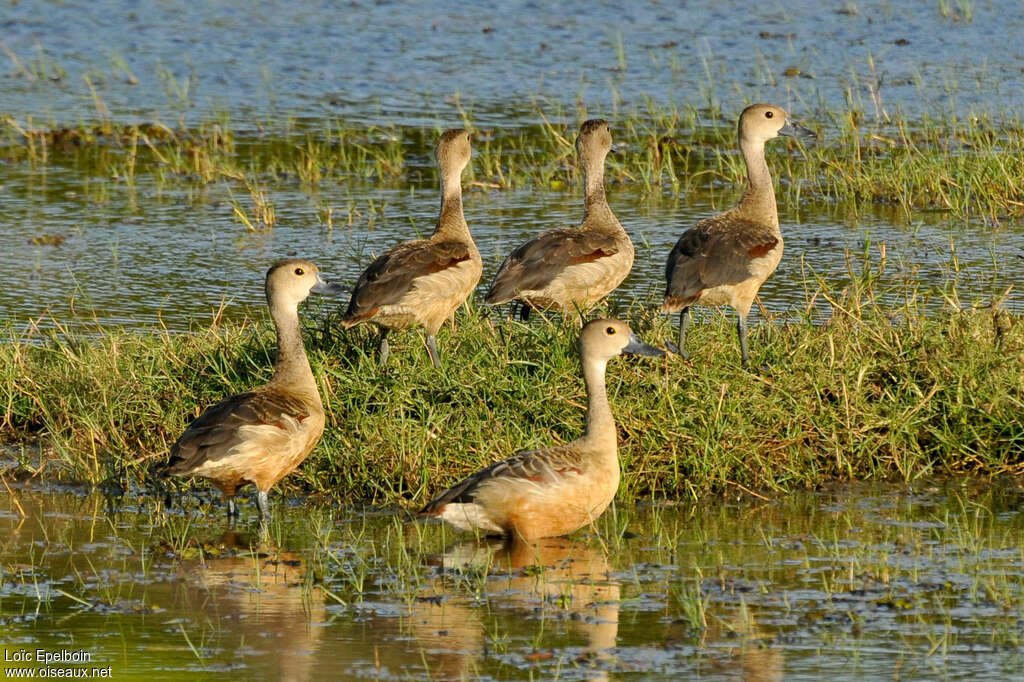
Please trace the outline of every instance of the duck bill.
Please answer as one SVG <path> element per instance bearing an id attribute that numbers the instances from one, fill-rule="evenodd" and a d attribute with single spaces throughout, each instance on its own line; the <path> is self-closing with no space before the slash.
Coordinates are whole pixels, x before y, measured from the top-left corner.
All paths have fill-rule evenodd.
<path id="1" fill-rule="evenodd" d="M 630 355 L 638 355 L 660 357 L 665 355 L 665 351 L 656 347 L 650 345 L 640 340 L 636 335 L 631 333 L 629 343 L 622 351 L 623 354 Z"/>
<path id="2" fill-rule="evenodd" d="M 321 278 L 318 273 L 317 278 L 317 282 L 310 290 L 311 293 L 322 295 L 337 295 L 349 293 L 350 289 L 346 286 L 334 283 L 330 283 Z"/>
<path id="3" fill-rule="evenodd" d="M 798 123 L 792 119 L 787 117 L 783 126 L 778 132 L 779 135 L 792 137 L 805 138 L 816 138 L 817 134 L 812 130 Z"/>

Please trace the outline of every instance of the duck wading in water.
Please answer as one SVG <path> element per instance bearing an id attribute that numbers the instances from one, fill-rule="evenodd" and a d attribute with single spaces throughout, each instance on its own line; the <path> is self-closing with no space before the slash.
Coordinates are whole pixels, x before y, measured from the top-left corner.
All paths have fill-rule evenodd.
<path id="1" fill-rule="evenodd" d="M 624 322 L 600 318 L 589 323 L 581 331 L 579 346 L 588 402 L 584 434 L 578 440 L 548 449 L 519 452 L 476 473 L 438 495 L 418 513 L 420 518 L 437 517 L 460 529 L 492 535 L 505 535 L 524 540 L 567 534 L 598 519 L 615 496 L 620 478 L 616 428 L 605 388 L 605 372 L 608 361 L 621 354 L 664 355 L 663 351 L 641 342 Z"/>

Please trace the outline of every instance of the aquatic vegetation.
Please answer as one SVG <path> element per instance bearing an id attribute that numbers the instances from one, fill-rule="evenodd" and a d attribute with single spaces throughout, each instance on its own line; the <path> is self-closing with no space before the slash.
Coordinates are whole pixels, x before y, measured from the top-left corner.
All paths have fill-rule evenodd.
<path id="1" fill-rule="evenodd" d="M 294 121 L 262 131 L 235 132 L 228 113 L 218 113 L 209 122 L 189 129 L 163 123 L 136 124 L 100 123 L 54 129 L 6 116 L 0 119 L 0 158 L 40 168 L 70 166 L 104 184 L 132 186 L 141 176 L 151 177 L 160 187 L 228 182 L 239 195 L 252 197 L 252 211 L 236 205 L 239 220 L 249 229 L 273 227 L 272 188 L 295 181 L 312 193 L 320 183 L 366 181 L 388 185 L 437 184 L 436 171 L 428 161 L 440 131 L 406 126 L 355 125 L 339 121 Z M 962 219 L 983 218 L 993 223 L 1024 215 L 1024 192 L 1018 179 L 1024 175 L 1024 124 L 1017 116 L 943 114 L 918 120 L 869 114 L 855 99 L 844 109 L 793 113 L 820 134 L 818 142 L 790 142 L 771 154 L 780 200 L 790 204 L 804 202 L 840 202 L 853 213 L 873 204 L 896 205 L 907 217 L 919 210 L 947 211 Z M 611 184 L 639 186 L 647 195 L 685 194 L 741 184 L 745 173 L 735 147 L 734 112 L 689 105 L 670 107 L 650 103 L 644 108 L 624 112 L 610 123 L 621 153 L 609 159 L 607 178 Z M 467 113 L 465 123 L 474 133 L 474 159 L 467 174 L 469 185 L 490 189 L 527 187 L 574 192 L 579 171 L 571 148 L 579 113 L 539 105 L 528 117 L 540 123 L 478 124 Z"/>

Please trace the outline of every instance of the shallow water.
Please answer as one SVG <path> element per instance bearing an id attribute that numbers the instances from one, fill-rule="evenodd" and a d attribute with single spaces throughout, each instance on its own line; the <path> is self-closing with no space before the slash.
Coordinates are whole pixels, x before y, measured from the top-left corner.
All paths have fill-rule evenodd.
<path id="1" fill-rule="evenodd" d="M 198 202 L 163 190 L 141 188 L 132 209 L 123 195 L 96 207 L 77 198 L 52 199 L 54 192 L 34 192 L 10 177 L 4 190 L 9 227 L 0 232 L 0 268 L 11 285 L 0 299 L 0 320 L 12 320 L 22 329 L 28 321 L 47 315 L 72 326 L 93 324 L 145 328 L 161 323 L 173 330 L 187 329 L 192 319 L 208 320 L 223 305 L 222 314 L 232 317 L 263 312 L 263 275 L 269 262 L 292 253 L 315 259 L 327 276 L 351 285 L 373 258 L 398 240 L 429 234 L 436 220 L 436 190 L 325 187 L 314 199 L 291 187 L 272 189 L 280 223 L 271 231 L 249 234 L 235 219 L 225 191 L 212 187 Z M 927 215 L 908 225 L 888 211 L 852 218 L 819 206 L 816 212 L 782 211 L 786 253 L 779 269 L 760 291 L 767 310 L 780 312 L 803 309 L 814 290 L 815 274 L 837 289 L 849 278 L 851 255 L 856 273 L 866 246 L 876 267 L 881 242 L 887 247 L 886 282 L 898 288 L 899 282 L 919 282 L 923 289 L 955 282 L 965 304 L 997 299 L 1024 274 L 1024 231 L 992 230 L 951 223 L 942 215 Z M 647 200 L 634 191 L 620 189 L 608 193 L 611 204 L 636 245 L 637 256 L 631 275 L 612 298 L 613 304 L 626 307 L 637 301 L 654 306 L 664 290 L 664 259 L 685 227 L 723 207 L 734 197 Z M 468 194 L 465 214 L 486 262 L 481 287 L 487 287 L 505 254 L 537 231 L 579 223 L 582 213 L 580 197 L 569 194 L 519 191 Z M 359 206 L 382 205 L 371 227 L 364 219 L 350 228 L 322 229 L 315 214 L 322 202 L 344 206 L 355 192 Z M 61 246 L 34 245 L 30 241 L 41 232 L 66 236 Z M 1015 292 L 1006 303 L 1010 309 L 1021 309 L 1024 302 Z M 344 306 L 346 298 L 327 305 Z"/>
<path id="2" fill-rule="evenodd" d="M 23 123 L 59 126 L 99 120 L 197 123 L 226 111 L 236 134 L 257 134 L 295 117 L 314 130 L 340 119 L 347 124 L 406 124 L 431 128 L 458 125 L 465 110 L 478 127 L 516 127 L 536 122 L 535 98 L 549 114 L 577 124 L 577 103 L 615 122 L 617 113 L 676 105 L 718 106 L 729 116 L 751 99 L 775 100 L 799 114 L 859 107 L 877 116 L 897 109 L 909 117 L 984 114 L 1020 110 L 1019 55 L 1011 47 L 1024 26 L 1024 8 L 1017 2 L 910 4 L 865 1 L 825 10 L 816 2 L 763 3 L 737 12 L 720 3 L 565 3 L 559 17 L 530 1 L 453 9 L 440 3 L 270 3 L 257 8 L 241 2 L 101 2 L 5 3 L 0 19 L 5 56 L 1 112 Z M 262 276 L 269 262 L 293 252 L 313 258 L 330 274 L 351 283 L 371 257 L 401 239 L 429 232 L 436 217 L 436 188 L 405 180 L 388 188 L 349 181 L 308 192 L 289 180 L 265 179 L 280 222 L 273 230 L 252 235 L 235 219 L 230 201 L 240 190 L 220 183 L 199 187 L 140 178 L 134 189 L 67 163 L 38 169 L 0 162 L 0 265 L 5 285 L 0 317 L 21 328 L 47 314 L 69 324 L 185 329 L 226 302 L 225 315 L 240 316 L 262 305 Z M 847 273 L 847 249 L 860 254 L 866 242 L 887 244 L 889 281 L 917 280 L 927 287 L 947 284 L 953 272 L 965 304 L 995 299 L 1024 275 L 1024 232 L 1015 221 L 1001 227 L 927 212 L 906 217 L 885 207 L 857 215 L 834 205 L 781 206 L 788 250 L 780 270 L 763 288 L 763 302 L 772 312 L 803 308 L 808 271 L 841 285 Z M 638 246 L 635 270 L 617 295 L 618 302 L 658 299 L 665 256 L 683 229 L 736 200 L 736 192 L 645 197 L 629 186 L 610 189 L 611 204 Z M 541 229 L 576 224 L 581 212 L 577 188 L 560 191 L 470 192 L 466 215 L 486 261 L 484 287 L 512 246 Z M 351 205 L 358 214 L 350 227 L 326 230 L 318 214 L 325 206 L 344 214 Z M 882 107 L 876 111 L 869 93 L 877 78 L 883 82 Z M 32 244 L 42 234 L 64 239 L 59 246 Z M 1022 309 L 1016 292 L 1006 305 Z"/>
<path id="3" fill-rule="evenodd" d="M 371 679 L 460 679 L 533 679 L 701 678 L 721 680 L 1009 679 L 1024 666 L 1024 491 L 1016 484 L 947 483 L 912 487 L 854 486 L 772 499 L 719 499 L 700 505 L 618 507 L 600 519 L 600 535 L 580 534 L 529 548 L 506 548 L 457 535 L 437 524 L 411 525 L 403 513 L 276 504 L 275 521 L 264 535 L 243 521 L 235 531 L 225 530 L 222 507 L 192 500 L 168 517 L 155 512 L 152 498 L 115 497 L 20 484 L 0 496 L 0 627 L 6 649 L 86 650 L 93 666 L 110 666 L 116 679 L 252 678 L 325 679 L 346 676 Z"/>
<path id="4" fill-rule="evenodd" d="M 651 0 L 633 3 L 572 1 L 559 3 L 557 12 L 534 0 L 457 6 L 437 1 L 271 2 L 256 6 L 240 0 L 134 2 L 127 0 L 66 0 L 62 2 L 5 2 L 0 18 L 4 44 L 19 62 L 4 57 L 4 110 L 17 117 L 64 124 L 97 118 L 97 100 L 118 120 L 184 117 L 192 121 L 224 108 L 251 122 L 296 116 L 303 119 L 337 117 L 366 122 L 387 121 L 429 125 L 455 117 L 466 107 L 485 124 L 504 123 L 526 113 L 531 96 L 574 109 L 578 100 L 607 113 L 654 103 L 728 104 L 734 99 L 769 99 L 800 110 L 844 107 L 849 96 L 872 107 L 866 84 L 874 83 L 869 58 L 881 83 L 882 105 L 915 118 L 936 109 L 974 113 L 1020 110 L 1024 97 L 1019 87 L 1019 36 L 1024 28 L 1024 8 L 1015 0 L 915 3 L 867 0 L 824 6 L 812 0 L 737 5 L 706 0 L 678 3 Z"/>

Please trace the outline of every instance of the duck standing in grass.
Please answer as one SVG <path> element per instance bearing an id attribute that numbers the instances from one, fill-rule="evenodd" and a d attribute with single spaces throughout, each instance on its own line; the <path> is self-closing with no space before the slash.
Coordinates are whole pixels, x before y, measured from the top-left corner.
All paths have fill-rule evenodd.
<path id="1" fill-rule="evenodd" d="M 725 213 L 702 220 L 682 235 L 668 256 L 666 267 L 667 286 L 662 311 L 679 313 L 679 353 L 686 356 L 685 339 L 689 308 L 694 305 L 716 306 L 728 305 L 737 310 L 737 326 L 743 366 L 748 366 L 747 319 L 752 303 L 764 281 L 775 271 L 782 257 L 783 246 L 772 179 L 764 154 L 766 142 L 780 135 L 787 136 L 814 137 L 815 133 L 793 121 L 782 108 L 764 103 L 746 107 L 739 119 L 738 128 L 740 147 L 748 171 L 748 184 L 738 205 Z"/>
<path id="2" fill-rule="evenodd" d="M 584 178 L 585 216 L 579 227 L 551 230 L 540 234 L 514 250 L 502 264 L 485 298 L 486 304 L 497 305 L 515 300 L 522 303 L 521 319 L 527 320 L 531 308 L 556 308 L 564 314 L 577 313 L 581 315 L 615 289 L 631 271 L 634 257 L 634 250 L 631 240 L 609 207 L 604 191 L 604 161 L 612 146 L 610 129 L 606 120 L 594 119 L 582 123 L 576 146 Z"/>
<path id="3" fill-rule="evenodd" d="M 600 318 L 589 323 L 581 331 L 579 346 L 588 402 L 585 432 L 579 440 L 543 450 L 518 452 L 510 458 L 491 465 L 441 493 L 419 512 L 419 518 L 438 517 L 463 530 L 509 536 L 524 540 L 567 534 L 597 519 L 611 502 L 618 488 L 620 472 L 617 448 L 617 433 L 605 386 L 606 362 L 621 354 L 664 355 L 663 351 L 641 342 L 624 322 Z"/>
<path id="4" fill-rule="evenodd" d="M 482 260 L 465 221 L 462 204 L 461 174 L 470 161 L 471 151 L 469 133 L 461 128 L 443 133 L 436 150 L 441 179 L 441 208 L 436 228 L 431 238 L 404 242 L 393 247 L 378 258 L 361 274 L 341 323 L 347 328 L 365 322 L 375 322 L 380 328 L 379 352 L 381 364 L 385 363 L 389 355 L 388 334 L 390 330 L 421 326 L 426 330 L 428 351 L 434 367 L 440 367 L 440 358 L 436 345 L 436 335 L 445 320 L 449 319 L 475 288 L 482 274 Z"/>
<path id="5" fill-rule="evenodd" d="M 228 502 L 229 519 L 235 518 L 238 512 L 234 497 L 239 488 L 251 483 L 258 488 L 257 502 L 262 518 L 269 517 L 268 490 L 302 463 L 320 439 L 325 423 L 325 415 L 315 379 L 302 342 L 297 306 L 311 294 L 340 294 L 343 288 L 324 282 L 314 264 L 306 260 L 292 259 L 275 264 L 266 274 L 266 295 L 277 336 L 278 355 L 273 376 L 267 384 L 248 392 L 232 396 L 208 408 L 193 421 L 172 447 L 170 459 L 162 473 L 166 475 L 202 477 L 208 479 L 221 490 Z"/>

